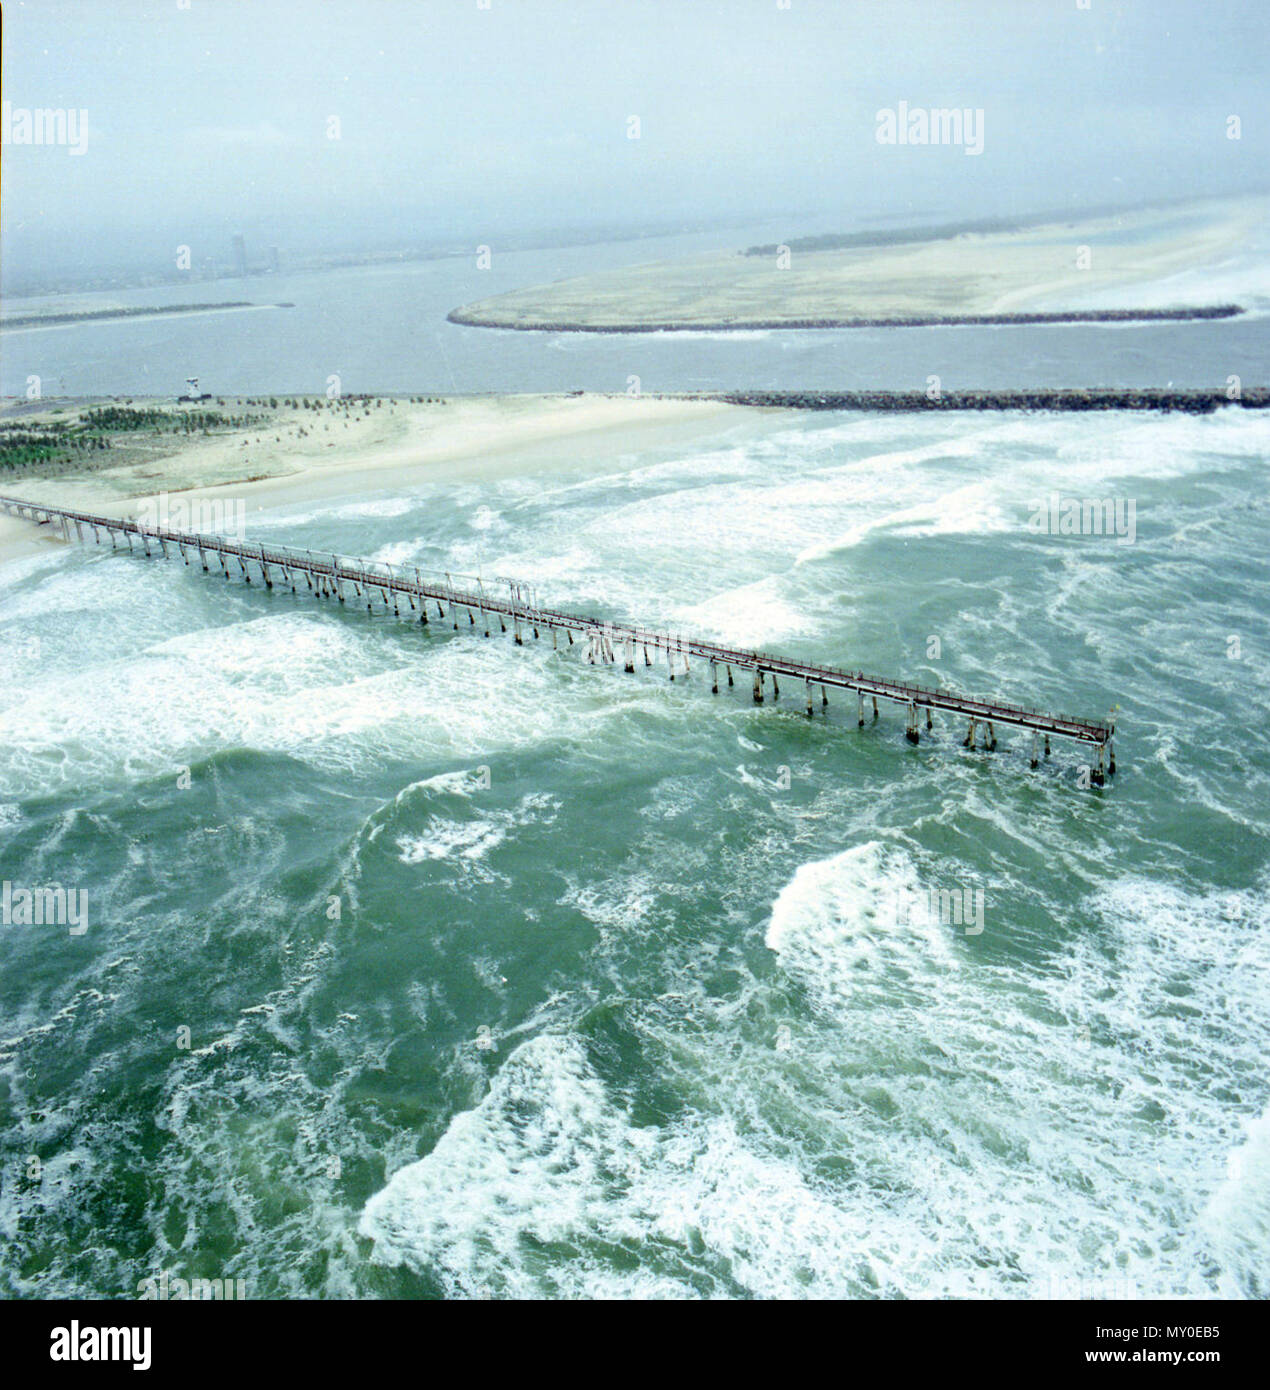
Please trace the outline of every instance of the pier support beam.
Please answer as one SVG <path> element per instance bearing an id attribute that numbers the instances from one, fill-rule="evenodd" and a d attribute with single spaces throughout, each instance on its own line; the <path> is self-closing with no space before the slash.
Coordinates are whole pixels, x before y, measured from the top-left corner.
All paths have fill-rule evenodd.
<path id="1" fill-rule="evenodd" d="M 863 728 L 865 723 L 865 704 L 863 691 L 858 691 L 858 727 Z"/>
<path id="2" fill-rule="evenodd" d="M 987 751 L 994 752 L 997 747 L 997 742 L 994 731 L 993 722 L 987 721 L 987 735 L 985 745 Z"/>
<path id="3" fill-rule="evenodd" d="M 760 705 L 764 703 L 764 697 L 762 684 L 763 680 L 763 674 L 757 667 L 754 672 L 753 691 L 753 702 Z"/>
<path id="4" fill-rule="evenodd" d="M 873 722 L 877 720 L 879 716 L 877 697 L 873 695 L 872 700 L 872 714 Z"/>
<path id="5" fill-rule="evenodd" d="M 814 710 L 813 709 L 811 681 L 809 677 L 806 681 L 806 713 L 809 718 L 813 717 Z"/>
<path id="6" fill-rule="evenodd" d="M 905 738 L 911 743 L 917 745 L 920 741 L 920 734 L 918 726 L 918 716 L 916 702 L 910 701 L 908 705 Z"/>
<path id="7" fill-rule="evenodd" d="M 711 660 L 709 664 L 711 677 L 711 686 L 712 694 L 718 695 L 719 691 L 717 673 L 717 666 L 715 661 Z"/>
<path id="8" fill-rule="evenodd" d="M 976 719 L 972 717 L 969 721 L 969 727 L 965 738 L 963 741 L 963 747 L 973 749 L 975 745 Z"/>
<path id="9" fill-rule="evenodd" d="M 1035 770 L 1038 766 L 1038 755 L 1039 735 L 1038 731 L 1033 730 L 1032 734 L 1030 754 L 1030 769 Z"/>
<path id="10" fill-rule="evenodd" d="M 1104 758 L 1105 748 L 1104 744 L 1098 744 L 1096 765 L 1091 772 L 1091 781 L 1092 785 L 1100 787 L 1104 785 L 1105 780 L 1104 771 Z"/>

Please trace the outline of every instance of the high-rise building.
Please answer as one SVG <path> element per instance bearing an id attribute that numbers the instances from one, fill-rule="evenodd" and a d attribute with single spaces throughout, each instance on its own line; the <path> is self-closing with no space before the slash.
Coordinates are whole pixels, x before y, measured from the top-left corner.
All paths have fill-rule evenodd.
<path id="1" fill-rule="evenodd" d="M 233 239 L 233 251 L 235 271 L 240 278 L 247 275 L 247 264 L 244 234 L 234 234 Z"/>
<path id="2" fill-rule="evenodd" d="M 271 270 L 274 274 L 278 274 L 280 270 L 280 259 L 279 248 L 273 245 L 270 249 L 270 264 Z"/>

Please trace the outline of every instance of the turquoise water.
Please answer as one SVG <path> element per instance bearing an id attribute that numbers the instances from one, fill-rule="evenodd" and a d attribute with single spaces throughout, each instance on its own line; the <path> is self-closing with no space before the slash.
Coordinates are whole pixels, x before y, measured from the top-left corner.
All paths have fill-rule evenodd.
<path id="1" fill-rule="evenodd" d="M 1270 1294 L 1267 828 L 1265 421 L 1233 408 L 1210 418 L 758 416 L 686 451 L 627 456 L 600 474 L 564 459 L 537 476 L 296 506 L 251 523 L 250 537 L 535 581 L 542 601 L 1096 716 L 1120 705 L 1119 774 L 1102 792 L 1080 789 L 1080 752 L 1064 745 L 1034 774 L 1022 735 L 972 754 L 949 722 L 912 749 L 894 711 L 860 731 L 843 700 L 809 722 L 798 689 L 757 710 L 743 685 L 712 699 L 703 670 L 670 685 L 664 667 L 628 676 L 549 649 L 416 624 L 92 549 L 56 550 L 0 569 L 0 880 L 83 890 L 89 928 L 0 927 L 0 1286 L 7 1295 L 131 1295 L 149 1275 L 244 1279 L 249 1296 L 1084 1296 Z M 1051 493 L 1135 501 L 1135 541 L 1029 532 L 1032 502 Z M 982 932 L 914 910 L 934 889 L 982 895 Z"/>

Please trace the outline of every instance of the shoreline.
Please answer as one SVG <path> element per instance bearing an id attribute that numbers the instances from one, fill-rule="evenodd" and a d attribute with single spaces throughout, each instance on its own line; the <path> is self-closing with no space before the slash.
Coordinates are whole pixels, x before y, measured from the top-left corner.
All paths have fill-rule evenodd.
<path id="1" fill-rule="evenodd" d="M 380 397 L 360 401 L 364 413 L 342 427 L 350 433 L 336 441 L 281 436 L 286 416 L 206 438 L 180 438 L 159 456 L 95 471 L 0 480 L 0 494 L 124 519 L 136 513 L 138 502 L 166 494 L 189 506 L 204 502 L 240 505 L 247 517 L 297 505 L 404 490 L 433 483 L 472 485 L 513 477 L 621 470 L 632 453 L 674 452 L 769 427 L 770 413 L 1060 412 L 1117 411 L 1208 414 L 1225 407 L 1270 409 L 1270 387 L 1251 387 L 1232 401 L 1223 390 L 1130 389 L 982 391 L 944 391 L 933 401 L 922 391 L 779 392 L 758 390 L 699 394 L 470 396 L 423 404 Z M 0 516 L 0 566 L 61 541 L 27 522 Z M 390 408 L 370 411 L 367 400 Z"/>
<path id="2" fill-rule="evenodd" d="M 173 317 L 295 307 L 291 304 L 241 301 L 237 302 L 127 308 L 80 312 L 22 315 L 8 319 L 0 318 L 0 336 L 8 333 L 126 321 L 145 321 Z"/>
<path id="3" fill-rule="evenodd" d="M 447 321 L 460 326 L 551 333 L 635 334 L 674 332 L 727 332 L 731 331 L 1006 326 L 1093 323 L 1137 323 L 1163 321 L 1219 320 L 1237 317 L 1247 312 L 1243 305 L 1219 305 L 1154 309 L 1094 309 L 1069 311 L 833 318 L 726 320 L 681 320 L 641 323 L 619 323 L 567 321 L 520 322 L 458 308 L 447 313 Z"/>
<path id="4" fill-rule="evenodd" d="M 0 479 L 0 494 L 122 518 L 135 512 L 138 501 L 165 493 L 190 505 L 203 501 L 242 504 L 248 516 L 296 505 L 442 482 L 458 485 L 497 481 L 520 474 L 550 475 L 585 469 L 595 473 L 620 468 L 631 453 L 691 447 L 747 422 L 761 429 L 759 413 L 717 397 L 597 395 L 459 396 L 431 406 L 380 398 L 389 408 L 369 411 L 343 428 L 337 441 L 317 437 L 277 439 L 283 424 L 255 425 L 204 439 L 196 436 L 174 442 L 169 451 L 146 462 L 80 473 Z M 0 517 L 0 565 L 59 542 L 25 521 Z"/>

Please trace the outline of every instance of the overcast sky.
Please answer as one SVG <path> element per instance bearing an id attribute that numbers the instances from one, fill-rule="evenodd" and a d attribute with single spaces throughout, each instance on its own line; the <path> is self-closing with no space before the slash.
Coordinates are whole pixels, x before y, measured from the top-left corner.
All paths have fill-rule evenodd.
<path id="1" fill-rule="evenodd" d="M 1187 0 L 977 0 L 788 0 L 572 0 L 372 0 L 8 0 L 4 5 L 3 95 L 13 108 L 83 108 L 88 114 L 87 152 L 9 144 L 4 148 L 0 240 L 6 276 L 73 259 L 86 264 L 168 258 L 177 243 L 225 248 L 231 231 L 296 249 L 494 238 L 568 226 L 790 221 L 791 237 L 810 216 L 855 225 L 861 216 L 926 211 L 966 216 L 1260 189 L 1266 185 L 1270 6 Z M 983 151 L 878 144 L 876 112 L 899 105 L 983 109 Z M 1242 139 L 1227 139 L 1229 116 L 1240 117 Z M 639 117 L 639 139 L 628 139 L 630 116 Z"/>

